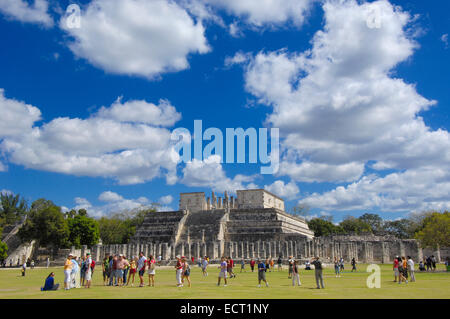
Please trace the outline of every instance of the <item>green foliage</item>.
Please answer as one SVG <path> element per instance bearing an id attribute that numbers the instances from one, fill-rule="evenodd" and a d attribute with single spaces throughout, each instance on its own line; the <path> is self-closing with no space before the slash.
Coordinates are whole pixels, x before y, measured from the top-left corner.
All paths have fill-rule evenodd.
<path id="1" fill-rule="evenodd" d="M 110 217 L 103 217 L 98 220 L 100 232 L 100 237 L 102 240 L 103 244 L 124 244 L 128 243 L 130 239 L 134 236 L 137 227 L 143 223 L 146 214 L 151 213 L 157 211 L 154 209 L 148 209 L 150 210 L 131 211 L 127 211 L 120 213 L 114 215 Z"/>
<path id="2" fill-rule="evenodd" d="M 321 236 L 328 236 L 332 235 L 341 234 L 343 233 L 343 229 L 340 227 L 335 225 L 330 221 L 323 218 L 314 218 L 308 221 L 308 226 L 313 232 L 314 230 L 314 235 L 318 237 Z"/>
<path id="3" fill-rule="evenodd" d="M 20 220 L 27 214 L 28 206 L 26 201 L 22 197 L 21 199 L 19 194 L 16 195 L 4 193 L 0 193 L 0 227 L 7 225 L 13 224 Z"/>
<path id="4" fill-rule="evenodd" d="M 2 242 L 0 242 L 0 261 L 2 261 L 6 259 L 8 255 L 7 253 L 8 251 L 8 247 L 6 243 Z"/>
<path id="5" fill-rule="evenodd" d="M 32 204 L 32 208 L 25 223 L 19 230 L 18 234 L 23 242 L 34 240 L 37 240 L 41 246 L 50 245 L 61 248 L 68 247 L 69 230 L 67 221 L 65 220 L 64 215 L 61 211 L 60 207 L 54 205 L 51 201 L 46 201 L 41 199 Z"/>
<path id="6" fill-rule="evenodd" d="M 369 225 L 371 230 L 373 234 L 378 235 L 382 233 L 383 231 L 383 219 L 378 215 L 376 214 L 366 213 L 364 214 L 358 218 L 362 223 Z"/>
<path id="7" fill-rule="evenodd" d="M 100 237 L 99 234 L 99 226 L 98 222 L 94 219 L 87 216 L 87 211 L 84 209 L 80 209 L 76 215 L 67 219 L 70 234 L 69 239 L 70 244 L 79 248 L 83 245 L 91 246 L 97 244 Z"/>
<path id="8" fill-rule="evenodd" d="M 423 225 L 422 229 L 416 232 L 415 237 L 420 242 L 422 247 L 427 247 L 437 249 L 439 245 L 441 247 L 450 247 L 450 213 L 447 211 L 443 213 L 433 212 L 423 219 Z"/>
<path id="9" fill-rule="evenodd" d="M 384 220 L 382 233 L 386 235 L 392 235 L 398 238 L 402 239 L 406 239 L 413 238 L 414 236 L 415 229 L 417 226 L 414 222 L 409 219 L 404 218 L 404 219 L 397 220 L 393 221 L 385 221 Z"/>
<path id="10" fill-rule="evenodd" d="M 362 220 L 358 218 L 356 218 L 352 216 L 347 216 L 339 225 L 343 230 L 345 234 L 354 234 L 359 235 L 368 233 L 372 233 L 372 229 L 370 225 Z"/>

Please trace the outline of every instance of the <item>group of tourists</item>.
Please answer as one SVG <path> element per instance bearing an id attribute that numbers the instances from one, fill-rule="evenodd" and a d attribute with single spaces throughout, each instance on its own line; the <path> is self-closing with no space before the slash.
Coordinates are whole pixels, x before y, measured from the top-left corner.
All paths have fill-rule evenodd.
<path id="1" fill-rule="evenodd" d="M 134 286 L 136 272 L 139 277 L 139 287 L 144 287 L 144 275 L 148 274 L 148 286 L 155 287 L 156 264 L 161 265 L 161 255 L 156 260 L 151 254 L 147 258 L 142 251 L 138 257 L 133 257 L 129 260 L 122 254 L 105 256 L 102 263 L 103 279 L 104 286 L 128 286 L 130 282 Z M 85 256 L 78 258 L 70 253 L 64 264 L 64 289 L 79 288 L 83 286 L 90 289 L 95 266 L 95 262 L 89 252 Z M 396 256 L 393 262 L 394 282 L 402 283 L 415 282 L 415 264 L 410 256 L 404 257 Z M 175 266 L 177 287 L 184 287 L 185 282 L 191 288 L 191 270 L 188 260 L 185 256 L 176 256 L 176 262 Z M 269 288 L 269 284 L 265 274 L 274 270 L 274 261 L 271 257 L 265 260 L 259 259 L 251 259 L 249 263 L 252 272 L 256 269 L 258 273 L 258 287 L 261 287 L 262 281 Z M 217 284 L 219 287 L 223 278 L 224 286 L 228 286 L 228 279 L 237 277 L 234 271 L 234 260 L 230 257 L 221 257 Z M 318 256 L 305 262 L 305 270 L 311 269 L 312 264 L 314 267 L 317 289 L 324 289 L 323 274 L 323 265 Z M 288 278 L 292 280 L 292 286 L 301 286 L 299 267 L 299 260 L 289 255 L 288 264 Z M 434 255 L 423 259 L 419 264 L 419 270 L 434 271 L 436 267 L 436 260 Z M 53 271 L 47 277 L 41 291 L 58 290 L 59 284 L 54 283 L 54 275 Z M 198 259 L 197 263 L 201 270 L 204 277 L 208 276 L 207 269 L 211 259 L 207 256 Z M 334 267 L 336 277 L 340 277 L 344 267 L 344 259 L 334 257 Z M 282 260 L 281 256 L 277 259 L 278 271 L 282 271 Z M 352 272 L 356 270 L 356 258 L 351 258 Z M 246 261 L 241 259 L 241 272 L 245 271 Z M 22 268 L 24 274 L 28 263 L 24 263 Z M 193 264 L 195 264 L 195 258 L 191 258 Z"/>
<path id="2" fill-rule="evenodd" d="M 86 288 L 91 288 L 92 277 L 94 270 L 95 266 L 95 262 L 92 258 L 90 253 L 87 253 L 86 255 L 77 260 L 77 257 L 72 254 L 69 254 L 64 264 L 64 289 L 67 290 L 74 288 L 79 288 L 82 286 Z"/>
<path id="3" fill-rule="evenodd" d="M 415 282 L 415 275 L 414 262 L 410 256 L 406 256 L 408 257 L 406 259 L 403 255 L 402 257 L 396 256 L 393 263 L 394 278 L 394 282 L 398 282 L 400 284 L 403 282 L 408 283 L 408 278 L 409 276 L 411 282 Z"/>
<path id="4" fill-rule="evenodd" d="M 425 256 L 419 263 L 419 270 L 422 271 L 436 271 L 436 259 L 433 254 L 430 256 Z"/>

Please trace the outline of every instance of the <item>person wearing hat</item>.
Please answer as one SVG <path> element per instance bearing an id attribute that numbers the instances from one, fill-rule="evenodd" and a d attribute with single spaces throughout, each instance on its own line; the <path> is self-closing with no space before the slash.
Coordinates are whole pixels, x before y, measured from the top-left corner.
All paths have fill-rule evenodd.
<path id="1" fill-rule="evenodd" d="M 269 285 L 266 279 L 266 269 L 267 269 L 265 264 L 263 260 L 258 259 L 258 287 L 261 287 L 261 281 L 264 281 L 266 285 L 267 288 Z"/>
<path id="2" fill-rule="evenodd" d="M 92 260 L 91 255 L 92 254 L 88 253 L 86 255 L 86 270 L 85 279 L 86 285 L 85 283 L 85 288 L 90 288 L 91 284 L 92 274 L 92 270 L 91 268 L 92 264 Z"/>
<path id="3" fill-rule="evenodd" d="M 178 256 L 180 255 L 176 256 L 177 262 L 175 266 L 176 270 L 176 273 L 177 287 L 183 287 L 182 280 L 182 275 L 184 266 L 182 260 L 180 256 Z"/>
<path id="4" fill-rule="evenodd" d="M 72 254 L 69 254 L 65 262 L 64 267 L 64 289 L 69 291 L 70 287 L 71 273 L 73 265 L 71 260 L 73 256 Z"/>
<path id="5" fill-rule="evenodd" d="M 314 265 L 315 271 L 315 277 L 316 281 L 317 289 L 320 289 L 320 286 L 324 289 L 323 276 L 323 271 L 322 273 L 323 268 L 322 263 L 319 259 L 319 257 L 315 257 L 311 262 L 312 265 Z M 319 284 L 320 282 L 320 285 Z"/>

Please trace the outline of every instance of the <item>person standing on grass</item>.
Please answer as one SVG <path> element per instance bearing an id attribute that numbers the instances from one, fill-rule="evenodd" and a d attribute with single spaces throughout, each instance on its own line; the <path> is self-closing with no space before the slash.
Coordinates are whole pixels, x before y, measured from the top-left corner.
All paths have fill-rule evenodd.
<path id="1" fill-rule="evenodd" d="M 334 257 L 334 266 L 336 277 L 336 278 L 340 277 L 340 263 L 337 258 L 338 257 Z"/>
<path id="2" fill-rule="evenodd" d="M 241 274 L 243 270 L 245 273 L 245 261 L 243 258 L 241 261 L 241 268 L 240 270 Z"/>
<path id="3" fill-rule="evenodd" d="M 107 256 L 105 256 L 102 263 L 102 267 L 103 281 L 105 286 L 107 285 L 108 281 L 108 273 L 109 261 Z"/>
<path id="4" fill-rule="evenodd" d="M 319 259 L 319 257 L 315 257 L 311 262 L 312 265 L 314 265 L 315 271 L 315 276 L 317 288 L 319 290 L 321 285 L 322 289 L 324 289 L 323 276 L 323 270 L 322 263 Z M 320 283 L 320 287 L 319 284 L 319 282 Z"/>
<path id="5" fill-rule="evenodd" d="M 293 260 L 294 262 L 293 256 L 289 256 L 289 261 L 288 259 L 289 267 L 288 277 L 290 280 L 292 276 L 292 272 Z"/>
<path id="6" fill-rule="evenodd" d="M 150 255 L 147 262 L 148 269 L 149 285 L 150 286 L 154 287 L 155 281 L 156 265 L 156 261 L 152 255 Z"/>
<path id="7" fill-rule="evenodd" d="M 176 256 L 177 261 L 175 267 L 176 271 L 176 275 L 177 287 L 183 287 L 182 280 L 183 269 L 184 267 L 182 260 L 180 256 Z"/>
<path id="8" fill-rule="evenodd" d="M 77 257 L 75 255 L 71 260 L 71 261 L 73 265 L 71 273 L 71 284 L 70 288 L 80 288 L 80 280 L 78 279 L 80 275 L 80 268 L 77 261 L 76 260 Z"/>
<path id="9" fill-rule="evenodd" d="M 22 276 L 25 276 L 27 265 L 25 261 L 22 266 Z"/>
<path id="10" fill-rule="evenodd" d="M 251 271 L 254 272 L 255 260 L 253 259 L 251 259 L 250 263 Z"/>
<path id="11" fill-rule="evenodd" d="M 49 268 L 50 262 L 49 256 L 48 258 L 47 256 L 46 264 L 46 268 Z M 12 265 L 12 259 L 11 261 L 11 267 Z"/>
<path id="12" fill-rule="evenodd" d="M 344 269 L 344 259 L 342 256 L 340 259 L 340 272 L 342 273 Z"/>
<path id="13" fill-rule="evenodd" d="M 261 281 L 264 281 L 266 285 L 267 288 L 269 285 L 266 279 L 266 266 L 264 262 L 258 259 L 258 287 L 261 287 Z"/>
<path id="14" fill-rule="evenodd" d="M 268 257 L 265 262 L 266 270 L 265 268 L 266 273 L 268 269 L 270 273 L 271 270 L 270 269 L 270 261 Z"/>
<path id="15" fill-rule="evenodd" d="M 86 258 L 84 255 L 80 260 L 80 278 L 81 286 L 85 286 L 85 282 L 86 266 Z"/>
<path id="16" fill-rule="evenodd" d="M 415 282 L 415 275 L 414 262 L 410 256 L 408 256 L 407 264 L 410 280 L 411 282 Z"/>
<path id="17" fill-rule="evenodd" d="M 134 283 L 136 271 L 137 266 L 136 265 L 136 261 L 135 257 L 133 257 L 130 263 L 130 272 L 129 277 L 126 284 L 128 287 L 129 282 L 132 280 L 131 286 L 134 286 Z"/>
<path id="18" fill-rule="evenodd" d="M 298 264 L 296 259 L 293 264 L 292 281 L 292 285 L 295 286 L 295 282 L 297 281 L 297 285 L 300 286 L 301 286 L 300 278 L 299 273 Z"/>
<path id="19" fill-rule="evenodd" d="M 221 263 L 219 267 L 220 268 L 220 272 L 219 273 L 217 286 L 220 286 L 221 278 L 225 279 L 224 280 L 224 287 L 228 286 L 227 285 L 227 262 L 225 257 L 222 257 L 221 259 Z"/>
<path id="20" fill-rule="evenodd" d="M 282 271 L 282 259 L 280 255 L 277 261 L 278 267 L 278 271 Z"/>
<path id="21" fill-rule="evenodd" d="M 434 272 L 436 269 L 436 257 L 435 259 L 434 255 L 432 255 L 431 258 L 432 271 Z"/>
<path id="22" fill-rule="evenodd" d="M 64 267 L 64 288 L 65 290 L 69 290 L 70 289 L 70 285 L 71 273 L 73 265 L 71 261 L 73 255 L 71 254 L 69 254 L 65 262 Z"/>
<path id="23" fill-rule="evenodd" d="M 145 257 L 143 252 L 140 252 L 139 257 L 140 255 L 140 257 L 137 264 L 137 269 L 139 276 L 140 279 L 140 283 L 139 287 L 144 287 L 144 278 L 143 278 L 145 271 L 147 258 Z"/>
<path id="24" fill-rule="evenodd" d="M 404 275 L 404 269 L 403 265 L 402 258 L 399 257 L 397 260 L 398 260 L 398 266 L 399 280 L 398 282 L 400 285 L 403 280 L 406 284 L 407 282 L 407 280 Z"/>
<path id="25" fill-rule="evenodd" d="M 351 262 L 352 268 L 351 272 L 356 271 L 357 271 L 356 266 L 356 262 L 355 258 L 352 258 Z"/>
<path id="26" fill-rule="evenodd" d="M 207 268 L 208 264 L 208 260 L 206 256 L 205 256 L 203 260 L 202 261 L 202 270 L 203 276 L 208 276 Z"/>
<path id="27" fill-rule="evenodd" d="M 91 254 L 89 253 L 87 253 L 86 262 L 86 273 L 85 278 L 86 284 L 85 288 L 90 288 L 91 284 L 92 276 L 92 261 Z"/>
<path id="28" fill-rule="evenodd" d="M 120 254 L 117 263 L 117 270 L 118 286 L 123 286 L 124 284 L 124 272 L 125 268 L 130 264 L 128 262 L 122 254 Z"/>
<path id="29" fill-rule="evenodd" d="M 190 274 L 190 267 L 188 262 L 184 256 L 182 258 L 183 265 L 183 269 L 182 282 L 184 283 L 185 278 L 188 282 L 188 286 L 191 287 Z"/>
<path id="30" fill-rule="evenodd" d="M 398 256 L 396 256 L 393 263 L 394 278 L 394 282 L 397 282 L 397 278 L 398 279 L 400 283 L 399 265 L 399 261 Z"/>
<path id="31" fill-rule="evenodd" d="M 271 257 L 269 261 L 270 265 L 270 271 L 274 271 L 274 261 Z"/>

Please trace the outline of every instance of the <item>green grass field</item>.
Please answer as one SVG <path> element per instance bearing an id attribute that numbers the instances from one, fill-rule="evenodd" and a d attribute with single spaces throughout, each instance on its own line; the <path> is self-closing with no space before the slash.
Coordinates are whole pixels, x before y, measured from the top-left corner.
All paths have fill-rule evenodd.
<path id="1" fill-rule="evenodd" d="M 191 277 L 192 287 L 177 288 L 175 284 L 175 270 L 165 267 L 157 268 L 156 277 L 156 287 L 137 287 L 139 280 L 136 275 L 135 287 L 111 287 L 103 286 L 101 269 L 96 269 L 93 278 L 93 286 L 89 289 L 82 288 L 66 291 L 62 290 L 47 292 L 39 291 L 46 277 L 52 270 L 56 273 L 55 282 L 63 285 L 63 272 L 62 267 L 46 269 L 42 268 L 28 269 L 25 277 L 22 277 L 19 269 L 0 269 L 0 299 L 11 299 L 33 298 L 58 299 L 62 298 L 75 299 L 149 299 L 153 298 L 164 299 L 257 299 L 261 298 L 276 299 L 280 298 L 287 299 L 347 298 L 352 299 L 400 299 L 423 298 L 446 299 L 450 298 L 450 273 L 444 272 L 444 266 L 439 264 L 437 273 L 426 273 L 416 272 L 416 283 L 400 284 L 393 282 L 392 265 L 381 265 L 381 288 L 368 289 L 366 285 L 367 278 L 370 274 L 366 272 L 367 265 L 358 265 L 358 272 L 350 273 L 348 264 L 341 278 L 336 278 L 332 268 L 326 268 L 324 275 L 325 289 L 315 289 L 314 271 L 301 270 L 300 275 L 302 286 L 293 287 L 291 280 L 287 278 L 288 274 L 286 268 L 281 272 L 267 272 L 267 277 L 270 287 L 257 288 L 257 273 L 251 273 L 248 268 L 246 273 L 239 273 L 240 269 L 236 268 L 237 278 L 229 279 L 228 287 L 217 286 L 218 269 L 213 264 L 209 269 L 209 277 L 203 277 L 200 268 L 192 267 Z"/>

